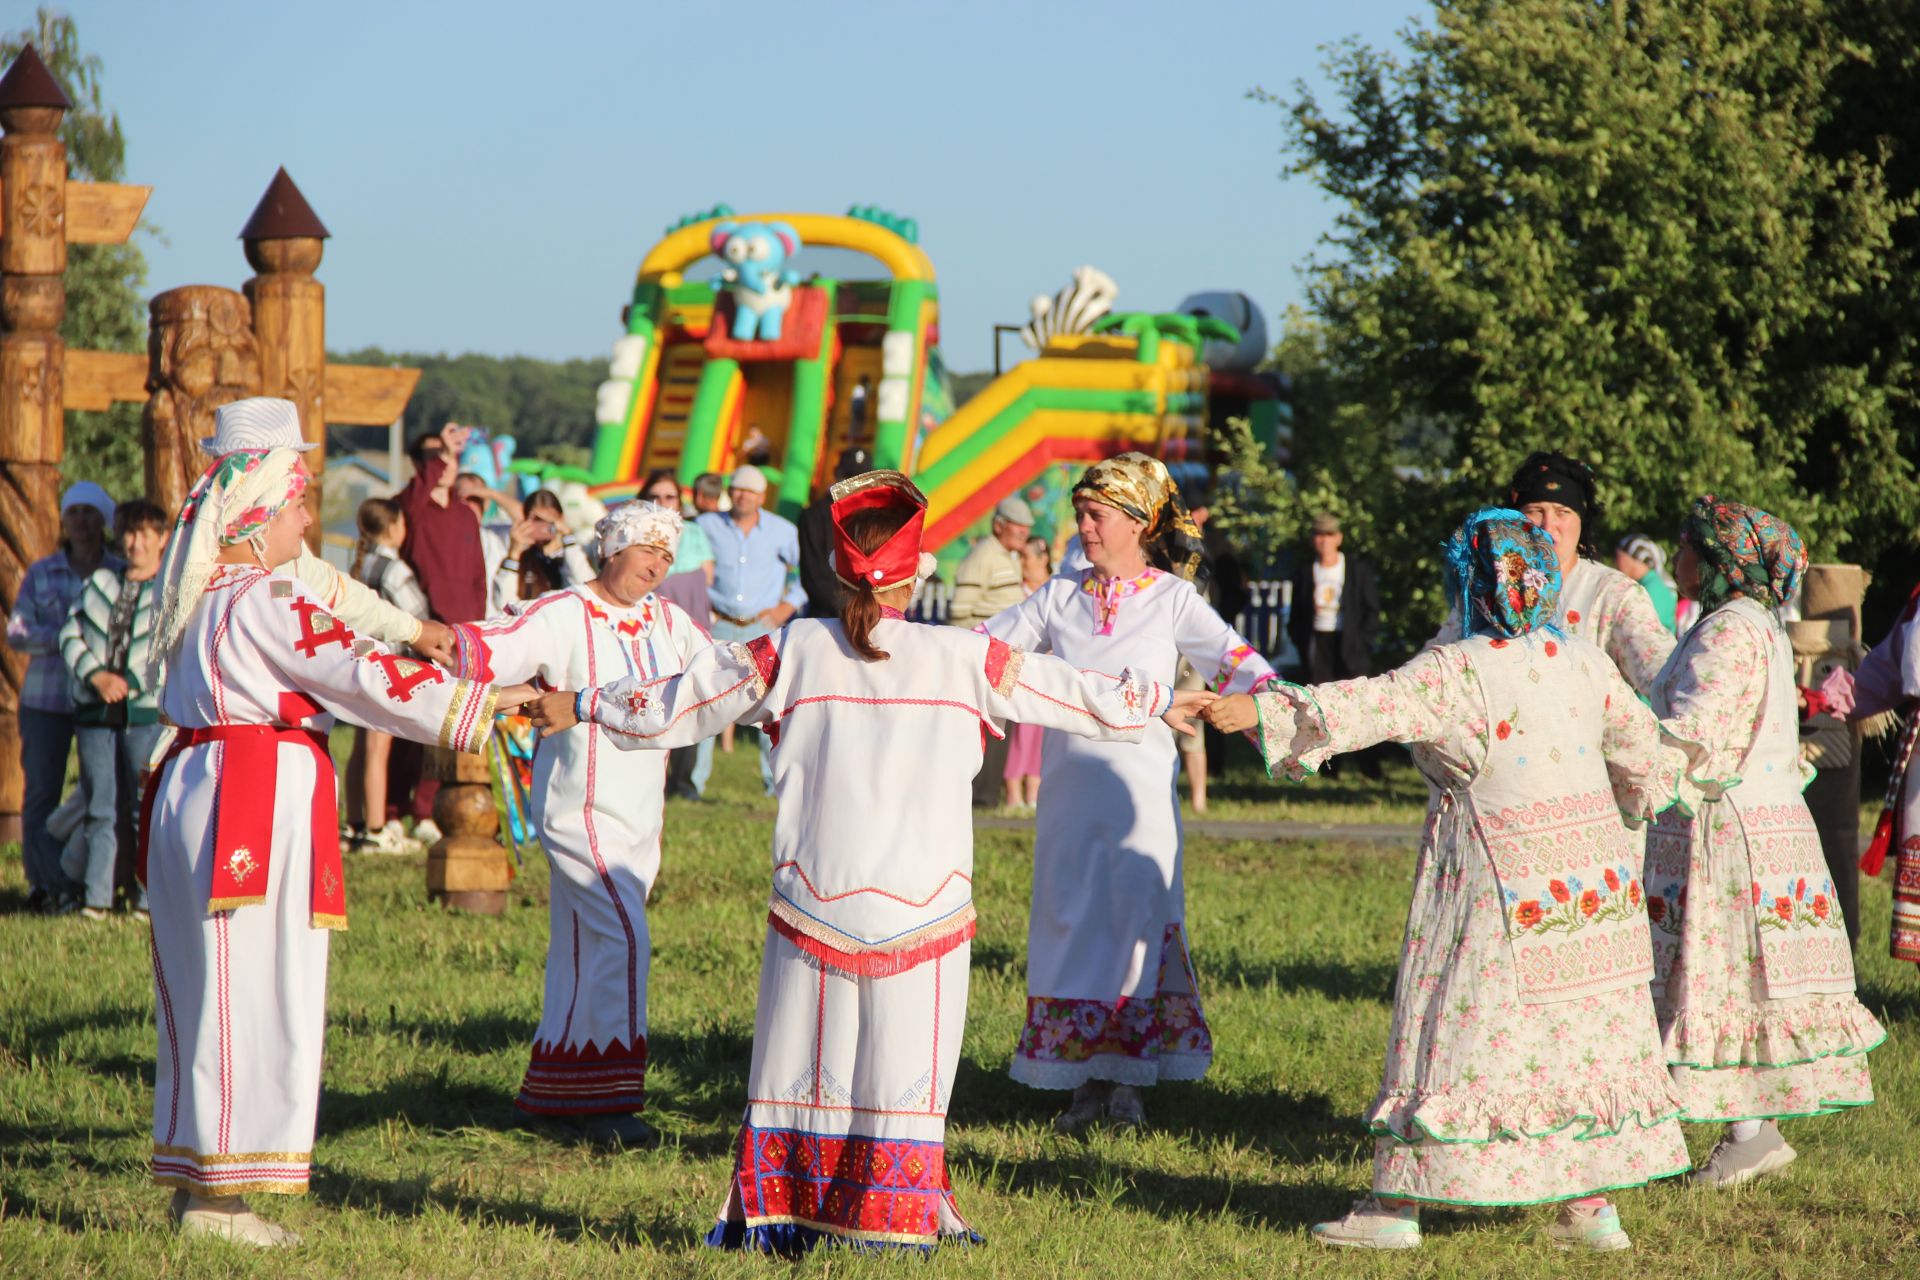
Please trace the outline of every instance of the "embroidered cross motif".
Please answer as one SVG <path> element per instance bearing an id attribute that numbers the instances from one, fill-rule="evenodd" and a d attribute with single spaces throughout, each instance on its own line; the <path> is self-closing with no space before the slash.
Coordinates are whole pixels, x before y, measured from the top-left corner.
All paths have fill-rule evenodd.
<path id="1" fill-rule="evenodd" d="M 229 869 L 236 883 L 243 884 L 259 865 L 246 846 L 238 846 L 230 853 L 228 861 Z"/>
<path id="2" fill-rule="evenodd" d="M 298 598 L 291 601 L 291 607 L 298 614 L 303 636 L 295 644 L 295 649 L 308 658 L 316 657 L 319 649 L 329 644 L 338 644 L 350 651 L 356 636 L 351 629 L 309 599 Z M 324 625 L 316 626 L 316 618 L 324 620 Z"/>
<path id="3" fill-rule="evenodd" d="M 395 701 L 410 702 L 415 688 L 425 683 L 438 684 L 446 678 L 438 668 L 414 659 L 382 653 L 374 656 L 372 660 L 383 669 L 389 685 L 388 696 Z"/>

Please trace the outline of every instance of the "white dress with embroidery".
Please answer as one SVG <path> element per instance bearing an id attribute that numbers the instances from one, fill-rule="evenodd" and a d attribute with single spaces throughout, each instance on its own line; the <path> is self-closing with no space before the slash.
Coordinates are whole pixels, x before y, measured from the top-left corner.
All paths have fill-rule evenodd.
<path id="1" fill-rule="evenodd" d="M 1563 632 L 1584 638 L 1603 650 L 1633 689 L 1645 697 L 1675 644 L 1675 636 L 1661 621 L 1649 595 L 1636 581 L 1611 568 L 1581 557 L 1564 576 L 1558 607 L 1551 623 Z M 1457 611 L 1451 613 L 1430 645 L 1454 643 L 1463 637 Z"/>
<path id="2" fill-rule="evenodd" d="M 766 727 L 778 810 L 772 844 L 772 886 L 745 1120 L 735 1152 L 735 1172 L 710 1243 L 785 1250 L 825 1236 L 867 1244 L 923 1245 L 969 1230 L 954 1205 L 944 1154 L 944 1126 L 964 1032 L 970 940 L 974 932 L 971 779 L 981 766 L 983 736 L 1005 719 L 1098 738 L 1135 752 L 1153 719 L 1170 705 L 1171 687 L 1131 673 L 1101 677 L 973 633 L 887 617 L 876 624 L 871 639 L 887 660 L 867 662 L 850 649 L 839 621 L 800 620 L 747 644 L 721 644 L 696 657 L 683 675 L 659 684 L 627 678 L 586 696 L 587 712 L 620 745 L 652 759 L 736 722 Z"/>
<path id="3" fill-rule="evenodd" d="M 1854 995 L 1854 973 L 1848 939 L 1817 831 L 1800 793 L 1813 774 L 1800 758 L 1794 664 L 1789 638 L 1769 610 L 1738 597 L 1704 617 L 1682 641 L 1653 685 L 1654 708 L 1670 733 L 1704 744 L 1709 754 L 1693 770 L 1706 793 L 1699 802 L 1664 814 L 1649 836 L 1647 867 L 1657 968 L 1654 990 L 1668 1057 L 1691 1120 L 1731 1120 L 1816 1114 L 1873 1101 L 1866 1053 L 1884 1038 L 1884 1030 Z"/>
<path id="4" fill-rule="evenodd" d="M 1303 779 L 1330 756 L 1391 740 L 1406 744 L 1433 788 L 1401 957 L 1383 1084 L 1365 1119 L 1376 1140 L 1372 1188 L 1378 1195 L 1464 1205 L 1509 1205 L 1561 1200 L 1675 1175 L 1690 1167 L 1647 985 L 1652 969 L 1637 843 L 1622 815 L 1645 818 L 1673 798 L 1685 762 L 1680 749 L 1661 745 L 1659 726 L 1603 653 L 1584 640 L 1541 632 L 1515 641 L 1481 637 L 1427 650 L 1392 674 L 1259 695 L 1262 745 L 1270 768 Z"/>
<path id="5" fill-rule="evenodd" d="M 206 1195 L 303 1192 L 307 1187 L 321 1073 L 330 929 L 346 926 L 345 886 L 337 880 L 337 860 L 316 864 L 316 843 L 337 833 L 333 775 L 323 741 L 336 716 L 382 732 L 464 751 L 481 750 L 492 727 L 495 691 L 390 652 L 335 621 L 303 582 L 235 565 L 216 571 L 169 667 L 160 706 L 181 736 L 154 780 L 151 833 L 146 860 L 158 1033 L 152 1170 L 155 1181 Z M 243 905 L 213 911 L 216 839 L 225 805 L 256 805 L 267 848 L 234 847 L 225 868 Z M 240 742 L 221 733 L 267 735 L 256 777 L 239 777 Z"/>
<path id="6" fill-rule="evenodd" d="M 534 758 L 529 809 L 552 871 L 543 1011 L 516 1106 L 539 1115 L 633 1113 L 643 1106 L 647 1052 L 646 987 L 651 953 L 645 903 L 660 866 L 666 757 L 609 750 L 605 732 L 595 729 L 539 741 Z M 709 639 L 679 607 L 650 596 L 623 610 L 581 585 L 546 594 L 505 619 L 453 627 L 460 673 L 505 684 L 532 680 L 554 689 L 589 688 L 627 675 L 656 680 L 677 673 Z"/>
<path id="7" fill-rule="evenodd" d="M 1015 1079 L 1038 1088 L 1071 1089 L 1093 1078 L 1147 1086 L 1162 1079 L 1199 1079 L 1212 1063 L 1212 1042 L 1198 996 L 1185 930 L 1181 822 L 1176 791 L 1177 765 L 1172 730 L 1155 723 L 1141 748 L 1079 739 L 1050 730 L 1044 742 L 1028 947 L 1028 1011 L 1010 1070 Z M 1130 668 L 1171 686 L 1183 656 L 1221 692 L 1246 692 L 1276 677 L 1267 663 L 1184 579 L 1157 571 L 1103 588 L 1089 570 L 1051 579 L 1022 602 L 993 617 L 981 629 L 1019 648 L 1052 653 L 1082 669 L 1110 673 Z"/>

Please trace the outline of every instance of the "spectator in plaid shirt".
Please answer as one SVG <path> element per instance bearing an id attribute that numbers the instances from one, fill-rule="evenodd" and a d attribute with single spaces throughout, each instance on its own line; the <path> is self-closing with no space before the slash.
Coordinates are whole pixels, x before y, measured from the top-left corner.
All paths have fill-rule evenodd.
<path id="1" fill-rule="evenodd" d="M 80 889 L 60 868 L 60 842 L 47 832 L 47 818 L 59 802 L 74 734 L 74 717 L 65 665 L 59 651 L 58 636 L 90 575 L 104 565 L 119 570 L 122 562 L 106 553 L 105 532 L 116 506 L 101 486 L 85 480 L 69 487 L 61 499 L 61 549 L 29 566 L 7 623 L 7 643 L 31 656 L 20 699 L 19 723 L 25 790 L 22 815 L 24 867 L 30 889 L 29 906 L 46 911 L 77 910 Z"/>

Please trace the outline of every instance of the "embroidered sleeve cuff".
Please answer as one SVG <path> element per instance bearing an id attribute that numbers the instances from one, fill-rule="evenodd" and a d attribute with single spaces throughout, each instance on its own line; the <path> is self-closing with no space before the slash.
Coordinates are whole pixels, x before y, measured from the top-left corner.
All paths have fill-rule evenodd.
<path id="1" fill-rule="evenodd" d="M 493 728 L 499 692 L 495 686 L 463 679 L 456 682 L 439 737 L 439 745 L 459 752 L 476 753 L 483 749 Z"/>
<path id="2" fill-rule="evenodd" d="M 599 692 L 596 687 L 580 690 L 576 695 L 574 709 L 577 720 L 584 723 L 594 721 L 599 703 Z"/>

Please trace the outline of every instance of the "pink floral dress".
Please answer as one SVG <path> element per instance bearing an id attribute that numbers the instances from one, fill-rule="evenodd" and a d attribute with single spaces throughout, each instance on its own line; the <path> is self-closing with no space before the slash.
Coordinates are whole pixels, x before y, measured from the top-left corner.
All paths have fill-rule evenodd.
<path id="1" fill-rule="evenodd" d="M 1257 695 L 1267 765 L 1300 780 L 1331 756 L 1388 740 L 1406 743 L 1433 788 L 1400 964 L 1383 1083 L 1364 1120 L 1376 1139 L 1372 1189 L 1381 1196 L 1464 1205 L 1516 1205 L 1568 1199 L 1683 1173 L 1690 1167 L 1647 984 L 1652 968 L 1637 842 L 1623 815 L 1644 819 L 1675 798 L 1686 760 L 1679 747 L 1663 745 L 1657 723 L 1601 649 L 1579 637 L 1541 631 L 1509 641 L 1479 636 L 1424 652 L 1389 675 Z"/>
<path id="2" fill-rule="evenodd" d="M 1653 684 L 1653 706 L 1669 733 L 1703 744 L 1707 754 L 1692 768 L 1699 799 L 1665 813 L 1648 838 L 1647 878 L 1656 964 L 1654 991 L 1665 1049 L 1690 1120 L 1732 1120 L 1817 1114 L 1874 1100 L 1866 1054 L 1884 1039 L 1884 1031 L 1854 995 L 1854 972 L 1845 927 L 1812 817 L 1800 794 L 1813 772 L 1801 762 L 1790 640 L 1769 611 L 1739 596 L 1706 616 L 1681 642 Z"/>

